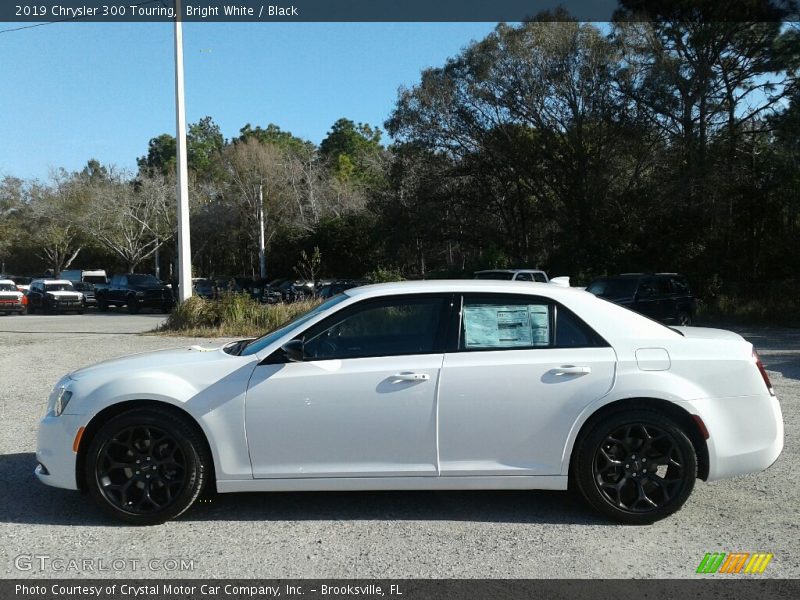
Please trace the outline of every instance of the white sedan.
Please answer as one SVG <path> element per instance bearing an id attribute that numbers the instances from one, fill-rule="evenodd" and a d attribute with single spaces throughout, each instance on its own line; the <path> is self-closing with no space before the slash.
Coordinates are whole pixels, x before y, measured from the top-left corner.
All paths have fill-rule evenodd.
<path id="1" fill-rule="evenodd" d="M 362 490 L 567 489 L 571 482 L 594 508 L 621 523 L 648 524 L 681 508 L 698 478 L 709 481 L 767 469 L 777 459 L 783 447 L 783 423 L 779 403 L 752 345 L 733 332 L 701 328 L 670 328 L 582 291 L 549 285 L 483 281 L 431 281 L 398 283 L 353 288 L 259 339 L 234 342 L 212 351 L 195 347 L 153 352 L 110 361 L 69 373 L 55 385 L 39 431 L 36 476 L 51 486 L 86 490 L 108 512 L 131 523 L 160 523 L 186 511 L 205 488 L 220 492 Z"/>

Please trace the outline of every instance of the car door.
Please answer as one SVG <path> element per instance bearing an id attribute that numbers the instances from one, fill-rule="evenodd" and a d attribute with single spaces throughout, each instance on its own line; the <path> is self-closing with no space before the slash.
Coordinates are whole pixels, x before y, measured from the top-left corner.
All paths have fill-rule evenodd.
<path id="1" fill-rule="evenodd" d="M 31 284 L 29 288 L 28 295 L 28 299 L 30 307 L 38 309 L 42 307 L 42 293 L 40 289 L 40 284 L 37 282 Z"/>
<path id="2" fill-rule="evenodd" d="M 437 476 L 436 433 L 436 395 L 443 357 L 444 330 L 452 301 L 448 295 L 422 295 L 363 301 L 343 309 L 302 333 L 304 360 L 291 363 L 281 357 L 280 351 L 262 361 L 251 377 L 246 398 L 246 430 L 254 478 Z"/>
<path id="3" fill-rule="evenodd" d="M 457 350 L 445 353 L 439 395 L 439 455 L 441 476 L 560 475 L 565 443 L 571 428 L 584 408 L 610 391 L 615 377 L 616 356 L 612 348 L 574 314 L 549 300 L 530 296 L 476 294 L 463 296 Z"/>

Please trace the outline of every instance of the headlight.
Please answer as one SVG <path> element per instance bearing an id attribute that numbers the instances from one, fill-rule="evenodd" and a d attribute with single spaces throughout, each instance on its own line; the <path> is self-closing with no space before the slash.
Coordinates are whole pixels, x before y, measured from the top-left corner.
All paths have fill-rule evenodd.
<path id="1" fill-rule="evenodd" d="M 67 383 L 59 387 L 53 409 L 54 416 L 60 416 L 66 408 L 72 396 L 72 391 L 67 389 Z"/>

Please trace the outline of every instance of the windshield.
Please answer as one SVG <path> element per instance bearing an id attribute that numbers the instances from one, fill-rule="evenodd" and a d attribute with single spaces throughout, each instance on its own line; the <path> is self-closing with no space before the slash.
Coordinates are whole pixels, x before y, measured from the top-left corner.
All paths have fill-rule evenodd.
<path id="1" fill-rule="evenodd" d="M 75 291 L 71 283 L 53 283 L 45 285 L 45 291 L 71 291 L 69 292 Z"/>
<path id="2" fill-rule="evenodd" d="M 82 278 L 84 282 L 95 284 L 98 283 L 105 284 L 107 280 L 104 276 L 96 275 L 86 275 Z"/>
<path id="3" fill-rule="evenodd" d="M 161 285 L 161 281 L 152 275 L 144 275 L 135 274 L 131 275 L 128 275 L 128 283 L 132 285 Z"/>
<path id="4" fill-rule="evenodd" d="M 301 325 L 310 320 L 317 315 L 340 303 L 349 297 L 344 294 L 340 294 L 329 299 L 310 311 L 306 313 L 299 315 L 266 335 L 251 342 L 246 345 L 240 354 L 244 356 L 256 354 L 273 343 L 292 329 Z"/>
<path id="5" fill-rule="evenodd" d="M 592 283 L 586 290 L 594 295 L 609 298 L 617 298 L 632 297 L 635 293 L 638 281 L 635 279 L 601 279 Z"/>
<path id="6" fill-rule="evenodd" d="M 0 285 L 0 291 L 11 291 L 16 292 L 17 288 L 12 284 L 3 283 L 1 284 Z"/>
<path id="7" fill-rule="evenodd" d="M 514 274 L 510 272 L 494 271 L 475 273 L 475 279 L 484 280 L 512 280 Z"/>

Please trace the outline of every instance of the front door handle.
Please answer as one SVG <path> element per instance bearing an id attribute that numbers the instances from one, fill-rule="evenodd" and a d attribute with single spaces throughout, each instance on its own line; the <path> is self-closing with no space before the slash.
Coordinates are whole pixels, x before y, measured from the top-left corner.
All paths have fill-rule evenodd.
<path id="1" fill-rule="evenodd" d="M 417 373 L 408 372 L 404 373 L 399 373 L 392 376 L 391 379 L 395 381 L 426 381 L 430 380 L 430 375 L 426 373 Z"/>
<path id="2" fill-rule="evenodd" d="M 591 373 L 591 367 L 583 366 L 566 365 L 553 369 L 552 373 L 556 375 L 583 375 Z"/>

